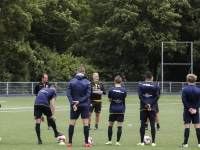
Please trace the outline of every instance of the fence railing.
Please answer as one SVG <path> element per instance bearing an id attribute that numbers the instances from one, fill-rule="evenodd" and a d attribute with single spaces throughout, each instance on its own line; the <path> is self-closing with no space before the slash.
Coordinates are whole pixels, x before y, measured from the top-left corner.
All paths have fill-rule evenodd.
<path id="1" fill-rule="evenodd" d="M 8 96 L 33 96 L 34 94 L 34 89 L 37 82 L 0 82 L 0 95 L 1 97 Z M 183 88 L 188 85 L 187 82 L 163 82 L 163 94 L 179 94 L 181 93 Z M 126 88 L 128 94 L 137 94 L 137 90 L 138 86 L 142 81 L 138 81 L 140 82 L 124 82 L 122 83 L 122 87 Z M 69 82 L 51 82 L 49 83 L 53 84 L 57 86 L 57 91 L 58 95 L 66 95 L 66 93 L 67 87 Z M 102 82 L 107 92 L 108 92 L 110 88 L 114 87 L 114 82 Z M 200 82 L 196 82 L 195 84 L 199 89 L 200 87 Z M 157 82 L 157 85 L 161 88 L 161 81 Z"/>

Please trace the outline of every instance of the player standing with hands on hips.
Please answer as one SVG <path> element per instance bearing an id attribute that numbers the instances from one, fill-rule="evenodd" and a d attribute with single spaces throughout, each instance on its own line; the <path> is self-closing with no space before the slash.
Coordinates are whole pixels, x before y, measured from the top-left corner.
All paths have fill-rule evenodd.
<path id="1" fill-rule="evenodd" d="M 196 82 L 197 78 L 197 76 L 193 74 L 188 74 L 187 76 L 188 86 L 185 87 L 182 92 L 182 101 L 184 106 L 183 119 L 185 125 L 184 140 L 183 144 L 179 145 L 179 147 L 188 147 L 188 144 L 187 144 L 189 136 L 190 130 L 190 126 L 191 120 L 194 125 L 195 130 L 196 128 L 196 133 L 198 141 L 198 147 L 200 147 L 200 137 L 199 120 L 199 116 L 200 98 L 200 89 L 195 86 L 194 83 Z"/>
<path id="2" fill-rule="evenodd" d="M 116 145 L 118 146 L 122 145 L 119 142 L 121 137 L 122 131 L 122 123 L 124 122 L 125 104 L 125 100 L 127 93 L 125 88 L 121 87 L 122 79 L 120 76 L 116 76 L 114 81 L 115 83 L 115 87 L 109 90 L 108 97 L 110 104 L 110 113 L 109 118 L 108 135 L 108 142 L 104 144 L 106 145 L 110 145 L 113 143 L 111 142 L 112 136 L 112 128 L 115 121 L 117 121 L 118 130 L 117 133 L 117 138 Z"/>
<path id="3" fill-rule="evenodd" d="M 79 116 L 81 113 L 81 117 L 83 122 L 84 129 L 85 143 L 85 147 L 91 147 L 93 146 L 88 143 L 89 129 L 88 125 L 89 115 L 89 98 L 91 93 L 91 89 L 90 82 L 86 79 L 85 74 L 85 68 L 83 67 L 79 67 L 77 70 L 77 74 L 76 74 L 74 79 L 72 79 L 68 85 L 67 90 L 67 96 L 71 105 L 70 116 L 70 123 L 68 132 L 69 136 L 69 142 L 67 146 L 70 147 L 72 146 L 72 139 L 74 131 L 74 127 Z"/>
<path id="4" fill-rule="evenodd" d="M 152 141 L 152 146 L 156 146 L 155 141 L 155 126 L 156 108 L 156 104 L 159 98 L 159 89 L 157 85 L 151 81 L 152 75 L 153 74 L 149 71 L 147 71 L 145 75 L 145 82 L 142 82 L 138 87 L 138 95 L 141 102 L 140 103 L 140 121 L 141 125 L 140 129 L 141 143 L 136 144 L 139 145 L 144 146 L 144 145 L 145 125 L 147 121 L 147 118 L 149 118 L 151 127 Z"/>
<path id="5" fill-rule="evenodd" d="M 89 116 L 89 129 L 90 131 L 91 116 L 93 112 L 94 108 L 95 110 L 95 116 L 96 114 L 95 121 L 95 128 L 93 129 L 98 130 L 99 117 L 100 115 L 102 104 L 102 94 L 106 95 L 106 92 L 102 83 L 99 82 L 99 75 L 98 73 L 94 73 L 93 76 L 93 82 L 91 82 L 91 94 L 90 99 Z"/>

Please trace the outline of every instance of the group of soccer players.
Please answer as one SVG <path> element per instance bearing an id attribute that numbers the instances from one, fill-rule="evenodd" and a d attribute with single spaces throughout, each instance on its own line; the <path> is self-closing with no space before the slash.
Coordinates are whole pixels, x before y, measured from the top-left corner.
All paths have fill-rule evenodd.
<path id="1" fill-rule="evenodd" d="M 90 83 L 85 76 L 85 67 L 79 67 L 76 74 L 74 79 L 72 79 L 68 85 L 67 90 L 67 96 L 69 100 L 71 109 L 70 112 L 70 123 L 68 131 L 69 139 L 68 147 L 72 147 L 72 139 L 74 132 L 74 128 L 77 119 L 81 116 L 83 123 L 83 128 L 85 139 L 85 147 L 93 147 L 88 141 L 91 117 L 93 110 L 95 109 L 96 118 L 95 119 L 95 130 L 98 130 L 99 115 L 101 110 L 101 94 L 107 94 L 103 86 L 99 81 L 99 77 L 98 73 L 93 73 L 93 82 Z M 138 94 L 140 101 L 140 119 L 141 125 L 140 130 L 141 142 L 136 145 L 144 146 L 145 125 L 148 118 L 150 121 L 151 130 L 152 138 L 152 146 L 156 146 L 155 141 L 155 129 L 156 107 L 160 94 L 159 88 L 156 84 L 152 82 L 152 73 L 148 70 L 145 75 L 145 82 L 141 83 L 138 87 Z M 108 97 L 110 104 L 110 110 L 108 132 L 108 142 L 104 145 L 111 145 L 112 133 L 113 133 L 112 128 L 115 121 L 117 121 L 118 130 L 117 131 L 117 136 L 116 145 L 118 146 L 122 145 L 119 142 L 121 137 L 122 131 L 122 124 L 124 120 L 125 106 L 125 100 L 127 93 L 125 88 L 121 87 L 122 79 L 119 75 L 114 79 L 115 87 L 109 90 Z M 184 142 L 180 147 L 187 147 L 187 140 L 189 136 L 189 126 L 192 119 L 195 126 L 198 138 L 198 142 L 200 141 L 199 118 L 198 108 L 200 107 L 200 90 L 193 85 L 196 80 L 196 76 L 192 74 L 187 76 L 189 85 L 183 90 L 182 96 L 184 107 L 185 136 Z M 53 85 L 48 88 L 42 88 L 37 95 L 35 102 L 34 109 L 34 114 L 36 121 L 36 127 L 35 127 L 38 139 L 38 144 L 42 144 L 42 141 L 40 137 L 40 122 L 44 119 L 42 113 L 43 113 L 47 116 L 55 134 L 55 137 L 63 135 L 57 131 L 55 120 L 55 106 L 56 90 L 56 86 Z M 51 108 L 49 100 L 52 99 Z M 200 143 L 197 144 L 200 148 Z"/>

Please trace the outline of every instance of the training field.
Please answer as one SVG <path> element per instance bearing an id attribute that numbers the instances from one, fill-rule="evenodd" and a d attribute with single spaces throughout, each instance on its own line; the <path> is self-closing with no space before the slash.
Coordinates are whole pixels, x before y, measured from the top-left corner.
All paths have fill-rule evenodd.
<path id="1" fill-rule="evenodd" d="M 94 124 L 95 114 L 93 113 L 90 134 L 94 141 L 93 145 L 94 146 L 88 149 L 94 149 L 103 150 L 107 149 L 111 150 L 118 149 L 122 150 L 135 149 L 151 149 L 155 150 L 180 149 L 178 145 L 183 143 L 184 126 L 182 117 L 183 111 L 183 107 L 180 95 L 162 95 L 159 101 L 159 111 L 161 131 L 156 131 L 156 147 L 152 147 L 151 145 L 146 145 L 143 147 L 135 145 L 140 142 L 140 137 L 139 130 L 140 126 L 139 117 L 139 101 L 138 96 L 128 95 L 126 99 L 126 107 L 125 120 L 123 124 L 121 140 L 120 139 L 121 146 L 115 146 L 117 129 L 116 123 L 114 124 L 112 141 L 114 145 L 108 146 L 103 144 L 108 141 L 107 134 L 109 110 L 109 103 L 106 96 L 103 96 L 102 109 L 100 116 L 99 130 L 94 130 Z M 66 146 L 59 146 L 52 130 L 47 130 L 47 123 L 45 122 L 41 124 L 41 136 L 43 143 L 42 145 L 38 145 L 35 129 L 35 121 L 33 118 L 33 105 L 35 97 L 24 97 L 22 98 L 0 98 L 0 102 L 2 106 L 0 110 L 0 135 L 1 139 L 0 146 L 0 150 L 49 150 L 80 149 L 87 149 L 84 147 L 84 139 L 82 121 L 79 117 L 77 121 L 74 132 L 73 141 L 73 146 L 69 148 Z M 57 97 L 56 104 L 56 123 L 59 132 L 64 132 L 68 142 L 68 131 L 70 111 L 69 108 L 69 103 L 67 97 Z M 188 143 L 189 147 L 185 149 L 198 149 L 197 145 L 198 145 L 195 131 L 193 126 L 192 126 Z M 147 130 L 145 135 L 151 136 L 150 125 L 149 126 L 149 130 Z M 133 126 L 128 126 L 130 124 Z"/>

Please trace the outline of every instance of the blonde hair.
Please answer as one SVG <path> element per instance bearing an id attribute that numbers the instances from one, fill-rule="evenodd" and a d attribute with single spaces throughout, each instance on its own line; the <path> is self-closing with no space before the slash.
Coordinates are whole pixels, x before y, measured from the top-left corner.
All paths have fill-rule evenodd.
<path id="1" fill-rule="evenodd" d="M 118 84 L 122 82 L 122 78 L 118 75 L 119 76 L 116 76 L 114 81 L 116 82 L 114 83 L 118 83 Z"/>
<path id="2" fill-rule="evenodd" d="M 193 83 L 197 80 L 197 76 L 194 74 L 188 74 L 187 77 L 187 81 L 191 83 Z"/>

